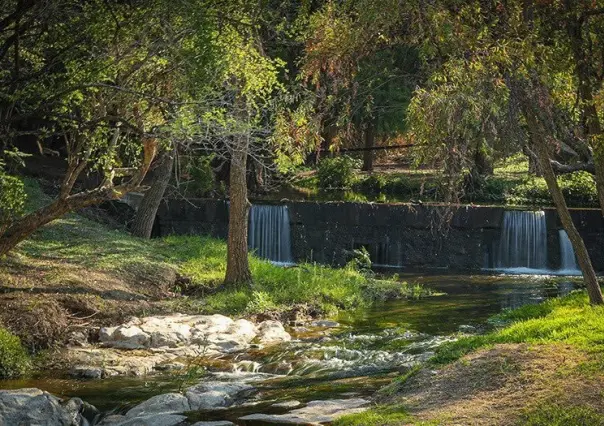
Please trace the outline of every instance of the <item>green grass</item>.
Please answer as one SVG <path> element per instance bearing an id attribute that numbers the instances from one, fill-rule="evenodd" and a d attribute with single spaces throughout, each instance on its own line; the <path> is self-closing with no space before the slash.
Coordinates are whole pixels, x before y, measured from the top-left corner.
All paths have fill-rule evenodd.
<path id="1" fill-rule="evenodd" d="M 225 288 L 221 286 L 226 270 L 226 243 L 218 239 L 200 236 L 169 236 L 161 239 L 145 240 L 133 237 L 122 231 L 112 229 L 76 214 L 69 214 L 42 228 L 31 238 L 23 242 L 15 252 L 16 260 L 25 266 L 41 259 L 55 266 L 53 273 L 45 273 L 45 279 L 57 282 L 66 282 L 71 279 L 61 266 L 65 263 L 85 270 L 100 271 L 123 279 L 153 282 L 167 269 L 174 269 L 191 280 L 187 294 L 198 294 L 206 297 L 184 297 L 170 301 L 175 309 L 185 309 L 202 313 L 251 314 L 269 311 L 284 311 L 297 304 L 309 304 L 327 314 L 334 314 L 341 309 L 351 309 L 369 304 L 387 295 L 391 297 L 419 297 L 425 293 L 423 288 L 396 281 L 378 280 L 351 265 L 343 268 L 336 268 L 306 263 L 287 269 L 250 255 L 250 263 L 254 285 Z M 29 196 L 28 207 L 31 210 L 49 202 L 35 181 L 27 180 L 26 185 Z"/>
<path id="2" fill-rule="evenodd" d="M 297 304 L 309 304 L 319 308 L 326 314 L 334 314 L 339 310 L 351 309 L 370 304 L 387 294 L 391 297 L 414 297 L 423 295 L 422 289 L 396 281 L 387 281 L 374 279 L 351 265 L 341 268 L 333 268 L 316 264 L 305 263 L 292 267 L 281 267 L 250 255 L 250 265 L 254 281 L 252 287 L 246 286 L 227 288 L 206 297 L 203 304 L 198 307 L 204 312 L 236 314 L 286 310 Z M 169 261 L 178 265 L 180 272 L 193 279 L 193 286 L 210 290 L 220 285 L 225 273 L 226 245 L 223 241 L 207 237 L 177 236 L 170 236 L 156 243 Z M 185 300 L 190 306 L 191 300 Z"/>
<path id="3" fill-rule="evenodd" d="M 377 407 L 369 410 L 362 413 L 344 416 L 337 420 L 332 424 L 335 426 L 369 426 L 373 425 L 380 426 L 393 426 L 403 424 L 408 424 L 408 422 L 412 421 L 412 417 L 407 413 L 405 409 L 399 406 L 389 406 L 385 407 Z"/>
<path id="4" fill-rule="evenodd" d="M 591 408 L 587 407 L 561 405 L 553 404 L 549 404 L 540 407 L 525 414 L 519 426 L 604 426 L 604 416 Z"/>
<path id="5" fill-rule="evenodd" d="M 11 378 L 23 375 L 30 367 L 30 359 L 28 354 L 22 345 L 20 339 L 12 334 L 4 328 L 0 326 L 0 379 Z"/>
<path id="6" fill-rule="evenodd" d="M 604 306 L 590 306 L 586 293 L 582 291 L 577 291 L 565 297 L 549 300 L 538 305 L 528 305 L 515 310 L 505 312 L 494 318 L 497 322 L 509 323 L 505 327 L 489 334 L 462 338 L 457 341 L 445 344 L 438 349 L 432 361 L 437 364 L 442 364 L 454 361 L 466 354 L 481 348 L 500 343 L 563 343 L 572 345 L 588 353 L 604 354 Z"/>

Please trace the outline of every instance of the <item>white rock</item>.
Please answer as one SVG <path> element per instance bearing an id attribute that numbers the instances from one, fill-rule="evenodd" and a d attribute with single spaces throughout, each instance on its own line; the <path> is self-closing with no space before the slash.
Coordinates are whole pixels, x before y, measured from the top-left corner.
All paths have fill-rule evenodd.
<path id="1" fill-rule="evenodd" d="M 278 403 L 272 404 L 271 407 L 275 408 L 288 409 L 292 409 L 297 408 L 303 405 L 300 401 L 294 400 L 290 400 L 292 401 L 286 401 Z"/>
<path id="2" fill-rule="evenodd" d="M 150 341 L 150 336 L 146 333 L 136 326 L 119 326 L 113 333 L 109 342 L 111 347 L 127 349 L 137 349 L 147 347 Z"/>
<path id="3" fill-rule="evenodd" d="M 193 424 L 192 426 L 236 426 L 235 424 L 229 421 L 201 421 Z"/>
<path id="4" fill-rule="evenodd" d="M 139 328 L 144 332 L 150 335 L 150 340 L 149 347 L 157 348 L 164 347 L 175 347 L 189 342 L 191 334 L 191 326 L 176 321 L 182 318 L 178 317 L 151 317 L 144 319 Z"/>
<path id="5" fill-rule="evenodd" d="M 286 342 L 291 340 L 291 335 L 285 331 L 284 327 L 280 322 L 272 320 L 268 320 L 263 322 L 258 325 L 258 338 L 261 343 L 266 344 Z"/>
<path id="6" fill-rule="evenodd" d="M 242 383 L 214 382 L 206 382 L 189 388 L 186 392 L 190 407 L 192 411 L 203 410 L 211 410 L 230 406 L 234 404 L 254 390 L 252 386 Z"/>
<path id="7" fill-rule="evenodd" d="M 259 414 L 248 415 L 240 418 L 240 420 L 249 421 L 261 421 L 266 423 L 304 425 L 313 424 L 330 423 L 345 415 L 354 414 L 366 411 L 369 407 L 370 402 L 360 398 L 344 399 L 321 401 L 313 401 L 308 403 L 305 407 L 294 410 L 286 414 L 279 415 Z"/>
<path id="8" fill-rule="evenodd" d="M 166 394 L 157 395 L 145 401 L 131 409 L 126 413 L 126 417 L 130 418 L 139 417 L 144 415 L 157 414 L 164 414 L 183 413 L 191 410 L 187 398 L 181 394 L 177 393 L 168 393 Z"/>

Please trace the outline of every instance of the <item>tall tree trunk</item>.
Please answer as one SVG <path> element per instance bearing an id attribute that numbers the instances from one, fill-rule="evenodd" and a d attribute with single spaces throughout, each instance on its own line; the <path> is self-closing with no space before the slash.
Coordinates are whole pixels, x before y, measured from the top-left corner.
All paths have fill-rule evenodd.
<path id="1" fill-rule="evenodd" d="M 149 189 L 145 193 L 137 210 L 132 226 L 131 231 L 134 236 L 150 239 L 156 215 L 171 177 L 174 161 L 171 149 L 161 155 L 158 162 L 157 168 L 154 170 Z"/>
<path id="2" fill-rule="evenodd" d="M 374 118 L 369 120 L 365 132 L 365 150 L 363 156 L 363 165 L 362 170 L 369 172 L 373 170 L 373 166 L 374 154 L 373 149 L 375 145 L 376 130 L 377 124 L 377 116 Z"/>
<path id="3" fill-rule="evenodd" d="M 577 79 L 579 97 L 582 104 L 582 108 L 585 131 L 593 151 L 593 158 L 595 169 L 595 177 L 599 202 L 602 213 L 604 216 L 604 134 L 596 106 L 593 94 L 593 74 L 590 68 L 590 59 L 586 53 L 585 42 L 583 34 L 583 27 L 585 20 L 581 17 L 577 15 L 575 8 L 579 3 L 572 0 L 565 0 L 565 4 L 568 15 L 566 24 L 575 66 L 575 71 Z"/>
<path id="4" fill-rule="evenodd" d="M 591 304 L 604 304 L 604 299 L 592 264 L 586 247 L 582 238 L 574 224 L 563 194 L 559 186 L 553 169 L 550 160 L 548 141 L 537 120 L 531 113 L 525 114 L 530 129 L 542 173 L 554 202 L 557 211 L 563 226 L 571 242 L 580 266 Z"/>
<path id="5" fill-rule="evenodd" d="M 247 196 L 247 189 L 246 168 L 249 142 L 247 136 L 236 136 L 231 160 L 229 190 L 230 205 L 229 210 L 229 223 L 227 247 L 227 267 L 225 279 L 225 284 L 250 283 L 252 279 L 248 259 L 248 218 L 249 204 Z"/>

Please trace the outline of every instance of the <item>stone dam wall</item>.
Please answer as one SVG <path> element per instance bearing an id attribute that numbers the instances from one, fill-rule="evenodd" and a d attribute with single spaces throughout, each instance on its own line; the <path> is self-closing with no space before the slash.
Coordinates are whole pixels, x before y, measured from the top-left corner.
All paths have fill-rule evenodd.
<path id="1" fill-rule="evenodd" d="M 352 250 L 364 247 L 369 251 L 374 264 L 394 266 L 407 269 L 440 268 L 463 271 L 479 270 L 485 267 L 493 267 L 494 255 L 501 230 L 505 207 L 463 206 L 454 210 L 448 210 L 443 207 L 428 205 L 354 203 L 350 202 L 302 202 L 292 201 L 283 203 L 288 206 L 292 240 L 292 253 L 295 261 L 313 261 L 326 264 L 343 265 L 349 258 Z M 156 222 L 156 235 L 181 234 L 202 234 L 226 238 L 228 226 L 228 203 L 221 200 L 172 200 L 162 203 Z M 572 211 L 573 219 L 584 239 L 597 271 L 604 271 L 604 221 L 598 209 L 577 209 Z M 558 231 L 562 227 L 555 209 L 544 209 L 547 226 L 548 267 L 556 270 L 560 265 L 560 245 Z M 449 226 L 443 226 L 442 216 L 452 214 Z"/>

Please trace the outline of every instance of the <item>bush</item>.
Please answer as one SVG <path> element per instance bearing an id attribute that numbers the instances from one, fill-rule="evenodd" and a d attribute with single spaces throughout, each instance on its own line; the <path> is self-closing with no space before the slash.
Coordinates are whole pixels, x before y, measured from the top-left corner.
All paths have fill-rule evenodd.
<path id="1" fill-rule="evenodd" d="M 320 189 L 350 188 L 354 180 L 354 168 L 359 166 L 359 161 L 347 156 L 338 156 L 340 157 L 326 158 L 319 162 L 317 174 L 318 178 L 318 185 Z"/>
<path id="2" fill-rule="evenodd" d="M 22 214 L 24 210 L 26 196 L 23 183 L 19 178 L 5 174 L 0 163 L 0 232 L 14 220 Z"/>
<path id="3" fill-rule="evenodd" d="M 399 176 L 388 180 L 384 188 L 384 192 L 390 195 L 407 199 L 416 198 L 420 197 L 421 185 L 421 181 L 418 179 L 412 179 L 406 176 Z"/>
<path id="4" fill-rule="evenodd" d="M 377 195 L 383 192 L 386 186 L 386 179 L 381 175 L 373 174 L 368 176 L 364 179 L 360 181 L 356 184 L 354 189 L 357 191 L 367 195 Z"/>
<path id="5" fill-rule="evenodd" d="M 215 188 L 215 174 L 211 162 L 213 161 L 214 155 L 202 155 L 192 161 L 188 165 L 188 172 L 192 180 L 189 185 L 189 189 L 193 191 L 193 195 L 201 197 L 206 196 Z"/>
<path id="6" fill-rule="evenodd" d="M 15 336 L 5 329 L 0 326 L 0 379 L 11 378 L 17 377 L 23 375 L 28 369 L 30 364 L 29 357 L 26 351 L 23 347 L 19 338 Z"/>
<path id="7" fill-rule="evenodd" d="M 577 172 L 563 175 L 558 178 L 559 184 L 569 206 L 596 207 L 598 203 L 596 185 L 592 176 L 586 172 Z M 548 204 L 552 204 L 552 200 L 546 183 L 544 179 L 539 177 L 533 177 L 512 190 L 508 202 L 514 204 L 527 204 L 531 205 Z"/>

